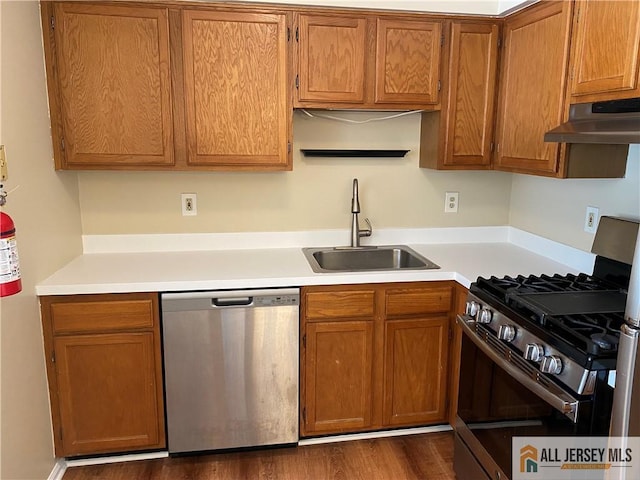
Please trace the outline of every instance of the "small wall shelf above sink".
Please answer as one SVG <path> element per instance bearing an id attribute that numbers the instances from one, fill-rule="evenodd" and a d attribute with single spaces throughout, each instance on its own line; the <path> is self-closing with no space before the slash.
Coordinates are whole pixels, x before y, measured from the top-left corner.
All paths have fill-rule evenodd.
<path id="1" fill-rule="evenodd" d="M 331 157 L 335 158 L 340 157 L 344 158 L 347 157 L 374 157 L 378 158 L 387 157 L 387 158 L 394 157 L 403 157 L 411 150 L 391 150 L 369 149 L 360 150 L 356 149 L 301 149 L 301 152 L 308 157 Z"/>

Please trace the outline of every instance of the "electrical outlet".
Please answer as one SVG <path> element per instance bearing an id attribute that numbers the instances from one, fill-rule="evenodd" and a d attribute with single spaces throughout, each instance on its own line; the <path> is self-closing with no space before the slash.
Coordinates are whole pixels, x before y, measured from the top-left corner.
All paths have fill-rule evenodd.
<path id="1" fill-rule="evenodd" d="M 197 216 L 197 195 L 194 193 L 182 193 L 181 196 L 181 200 L 182 216 Z"/>
<path id="2" fill-rule="evenodd" d="M 597 228 L 599 217 L 599 211 L 598 207 L 588 206 L 586 210 L 585 220 L 584 227 L 584 231 L 590 233 L 595 233 Z"/>
<path id="3" fill-rule="evenodd" d="M 445 204 L 444 213 L 458 213 L 458 208 L 459 192 L 445 192 Z"/>

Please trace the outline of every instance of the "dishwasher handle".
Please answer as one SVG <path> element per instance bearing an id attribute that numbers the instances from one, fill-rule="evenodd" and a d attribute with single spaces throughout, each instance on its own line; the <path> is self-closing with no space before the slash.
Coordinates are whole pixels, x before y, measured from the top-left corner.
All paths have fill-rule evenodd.
<path id="1" fill-rule="evenodd" d="M 241 306 L 251 306 L 253 303 L 253 296 L 248 296 L 246 297 L 216 297 L 211 299 L 211 306 L 219 308 Z"/>
<path id="2" fill-rule="evenodd" d="M 299 307 L 300 288 L 272 288 L 270 289 L 246 289 L 230 291 L 217 290 L 190 292 L 177 292 L 173 293 L 167 292 L 161 294 L 161 305 L 163 313 L 176 312 L 217 310 L 227 308 L 246 308 L 292 306 Z"/>

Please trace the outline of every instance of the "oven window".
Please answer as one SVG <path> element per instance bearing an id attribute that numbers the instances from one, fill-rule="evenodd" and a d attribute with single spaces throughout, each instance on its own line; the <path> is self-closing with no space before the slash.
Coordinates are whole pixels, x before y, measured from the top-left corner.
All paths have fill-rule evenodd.
<path id="1" fill-rule="evenodd" d="M 511 440 L 513 436 L 568 436 L 580 434 L 581 427 L 556 410 L 514 379 L 479 350 L 467 336 L 463 334 L 458 407 L 458 415 L 482 446 L 504 472 L 510 475 L 511 469 Z M 584 405 L 586 411 L 589 405 Z"/>

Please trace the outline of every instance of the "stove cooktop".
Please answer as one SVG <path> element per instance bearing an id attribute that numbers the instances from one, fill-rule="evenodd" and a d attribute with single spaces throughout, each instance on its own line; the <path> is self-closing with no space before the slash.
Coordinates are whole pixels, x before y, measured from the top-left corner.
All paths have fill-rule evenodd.
<path id="1" fill-rule="evenodd" d="M 623 315 L 626 299 L 626 292 L 612 284 L 586 274 L 568 275 L 553 275 L 480 278 L 470 287 L 472 292 L 491 296 L 494 308 L 506 307 L 518 317 L 520 323 L 533 325 L 535 330 L 545 332 L 555 345 L 561 345 L 566 353 L 573 356 L 607 357 L 616 356 L 620 328 L 624 320 Z"/>

